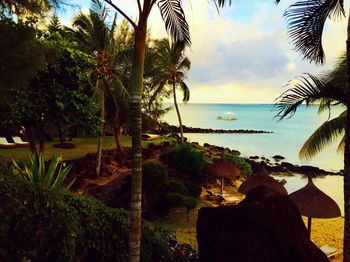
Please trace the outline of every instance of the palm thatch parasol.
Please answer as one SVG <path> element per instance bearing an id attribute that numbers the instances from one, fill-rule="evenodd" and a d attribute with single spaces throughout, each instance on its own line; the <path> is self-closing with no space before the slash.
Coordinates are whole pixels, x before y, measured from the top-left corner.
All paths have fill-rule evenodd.
<path id="1" fill-rule="evenodd" d="M 216 177 L 221 178 L 221 195 L 223 192 L 224 181 L 224 177 L 231 179 L 236 179 L 240 177 L 240 169 L 238 168 L 225 158 L 223 157 L 217 160 L 216 160 L 214 164 L 210 165 L 206 170 L 209 175 Z"/>
<path id="2" fill-rule="evenodd" d="M 264 186 L 277 192 L 284 195 L 288 195 L 287 191 L 283 185 L 279 182 L 270 176 L 264 167 L 262 167 L 262 169 L 259 174 L 250 177 L 245 181 L 244 181 L 238 189 L 239 192 L 246 195 L 250 191 L 255 188 L 259 186 Z"/>
<path id="3" fill-rule="evenodd" d="M 332 218 L 339 217 L 341 214 L 339 207 L 335 201 L 315 186 L 313 182 L 311 177 L 309 175 L 307 185 L 300 189 L 290 194 L 289 196 L 292 200 L 297 206 L 299 210 L 302 215 L 308 217 L 308 231 L 310 237 L 311 235 L 311 218 Z"/>

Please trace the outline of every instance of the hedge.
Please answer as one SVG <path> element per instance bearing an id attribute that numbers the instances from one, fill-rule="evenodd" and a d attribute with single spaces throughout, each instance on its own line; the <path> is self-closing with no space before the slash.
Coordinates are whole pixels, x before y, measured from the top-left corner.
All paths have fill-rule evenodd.
<path id="1" fill-rule="evenodd" d="M 107 207 L 95 199 L 85 196 L 80 196 L 67 192 L 52 192 L 32 185 L 12 175 L 0 175 L 0 261 L 74 261 L 127 261 L 128 226 L 129 216 L 126 211 Z M 141 252 L 143 261 L 174 261 L 173 254 L 169 246 L 168 234 L 161 230 L 156 230 L 144 225 Z"/>

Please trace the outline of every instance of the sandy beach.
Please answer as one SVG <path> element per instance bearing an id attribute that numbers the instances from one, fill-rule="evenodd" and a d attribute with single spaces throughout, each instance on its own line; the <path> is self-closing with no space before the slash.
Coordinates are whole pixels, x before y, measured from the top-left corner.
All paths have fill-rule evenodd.
<path id="1" fill-rule="evenodd" d="M 326 245 L 330 247 L 336 248 L 342 252 L 343 246 L 344 219 L 344 217 L 338 217 L 340 218 L 328 219 L 312 219 L 312 225 L 311 238 L 314 243 L 319 247 Z M 331 261 L 342 261 L 343 257 L 341 252 L 340 254 L 331 259 Z M 307 224 L 307 218 L 303 217 L 305 223 Z"/>

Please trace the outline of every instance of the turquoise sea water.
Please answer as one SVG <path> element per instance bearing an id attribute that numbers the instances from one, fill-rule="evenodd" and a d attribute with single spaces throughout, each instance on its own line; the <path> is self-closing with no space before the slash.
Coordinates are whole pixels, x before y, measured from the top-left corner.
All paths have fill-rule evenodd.
<path id="1" fill-rule="evenodd" d="M 336 152 L 340 138 L 316 157 L 308 161 L 303 161 L 299 159 L 298 154 L 300 149 L 304 142 L 316 128 L 329 118 L 329 113 L 317 114 L 318 106 L 307 107 L 302 105 L 300 109 L 292 118 L 278 122 L 274 117 L 277 111 L 272 111 L 273 105 L 266 104 L 180 104 L 180 111 L 184 125 L 194 127 L 221 129 L 250 129 L 272 131 L 272 134 L 184 134 L 191 142 L 208 143 L 233 149 L 239 150 L 243 156 L 262 156 L 270 158 L 277 154 L 284 156 L 285 160 L 294 164 L 307 165 L 313 165 L 331 171 L 338 171 L 343 168 L 343 155 Z M 343 177 L 339 176 L 327 176 L 314 179 L 314 184 L 337 202 L 343 214 L 344 201 L 343 188 Z M 288 192 L 291 193 L 306 185 L 307 179 L 298 173 L 291 176 L 277 176 L 278 179 L 285 178 L 287 182 L 285 186 Z M 175 110 L 171 110 L 163 119 L 171 124 L 178 125 L 178 122 Z M 233 121 L 217 120 L 217 116 L 231 116 L 227 112 L 232 112 L 238 120 Z M 331 118 L 340 114 L 345 108 L 337 107 L 332 110 Z"/>
<path id="2" fill-rule="evenodd" d="M 314 158 L 308 161 L 299 159 L 298 154 L 300 149 L 304 142 L 316 128 L 328 119 L 328 113 L 317 114 L 318 106 L 302 106 L 293 117 L 279 122 L 274 117 L 278 111 L 273 111 L 273 105 L 269 104 L 192 104 L 180 104 L 179 107 L 184 125 L 192 127 L 210 128 L 217 129 L 248 129 L 272 131 L 272 134 L 186 134 L 185 136 L 191 141 L 195 141 L 201 144 L 205 142 L 238 150 L 245 156 L 251 156 L 256 155 L 270 158 L 274 155 L 278 154 L 284 156 L 287 161 L 295 164 L 316 166 L 331 171 L 339 171 L 343 166 L 343 155 L 336 152 L 339 139 L 320 154 Z M 174 109 L 164 116 L 164 120 L 171 124 L 178 125 L 178 120 Z M 216 116 L 232 116 L 226 113 L 232 113 L 238 120 L 231 121 L 223 120 L 218 120 Z M 344 109 L 340 107 L 332 109 L 331 119 L 340 114 Z"/>

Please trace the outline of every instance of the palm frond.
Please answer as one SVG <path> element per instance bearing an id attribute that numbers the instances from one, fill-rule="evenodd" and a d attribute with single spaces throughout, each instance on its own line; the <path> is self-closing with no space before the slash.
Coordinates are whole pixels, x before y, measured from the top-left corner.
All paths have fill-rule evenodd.
<path id="1" fill-rule="evenodd" d="M 337 148 L 337 152 L 344 152 L 345 146 L 345 135 L 344 135 L 341 140 Z"/>
<path id="2" fill-rule="evenodd" d="M 217 4 L 218 7 L 223 7 L 227 4 L 231 5 L 231 2 L 233 1 L 229 0 L 214 0 L 215 4 Z"/>
<path id="3" fill-rule="evenodd" d="M 288 23 L 288 34 L 293 43 L 296 50 L 301 52 L 304 56 L 304 58 L 319 64 L 324 62 L 324 57 L 325 57 L 322 45 L 322 36 L 325 23 L 327 17 L 339 18 L 345 16 L 344 4 L 344 0 L 317 0 L 313 1 L 307 0 L 300 0 L 288 8 L 284 15 L 287 19 Z"/>
<path id="4" fill-rule="evenodd" d="M 333 105 L 341 102 L 346 103 L 347 97 L 347 93 L 344 87 L 336 87 L 332 81 L 326 81 L 323 79 L 310 74 L 306 74 L 305 76 L 301 76 L 294 81 L 290 81 L 289 85 L 294 86 L 284 92 L 276 99 L 277 103 L 274 105 L 274 109 L 278 111 L 276 117 L 280 120 L 286 117 L 292 117 L 295 113 L 300 105 L 305 103 L 307 106 L 323 99 L 324 103 L 321 107 L 329 105 Z"/>
<path id="5" fill-rule="evenodd" d="M 188 57 L 185 57 L 185 58 L 181 60 L 177 67 L 178 70 L 190 70 L 191 66 L 191 63 Z"/>
<path id="6" fill-rule="evenodd" d="M 302 147 L 299 153 L 299 157 L 302 159 L 310 159 L 318 153 L 326 146 L 330 144 L 344 132 L 346 123 L 346 110 L 337 117 L 328 121 L 324 122 L 320 127 L 316 129 L 313 133 L 307 140 Z"/>
<path id="7" fill-rule="evenodd" d="M 183 102 L 187 103 L 189 101 L 190 97 L 190 91 L 188 87 L 184 81 L 181 81 L 180 83 L 180 87 L 183 93 Z"/>
<path id="8" fill-rule="evenodd" d="M 181 5 L 181 0 L 159 0 L 158 5 L 167 30 L 170 34 L 172 39 L 176 42 L 183 42 L 187 44 L 191 44 L 189 29 L 188 23 L 187 23 L 184 12 Z"/>

